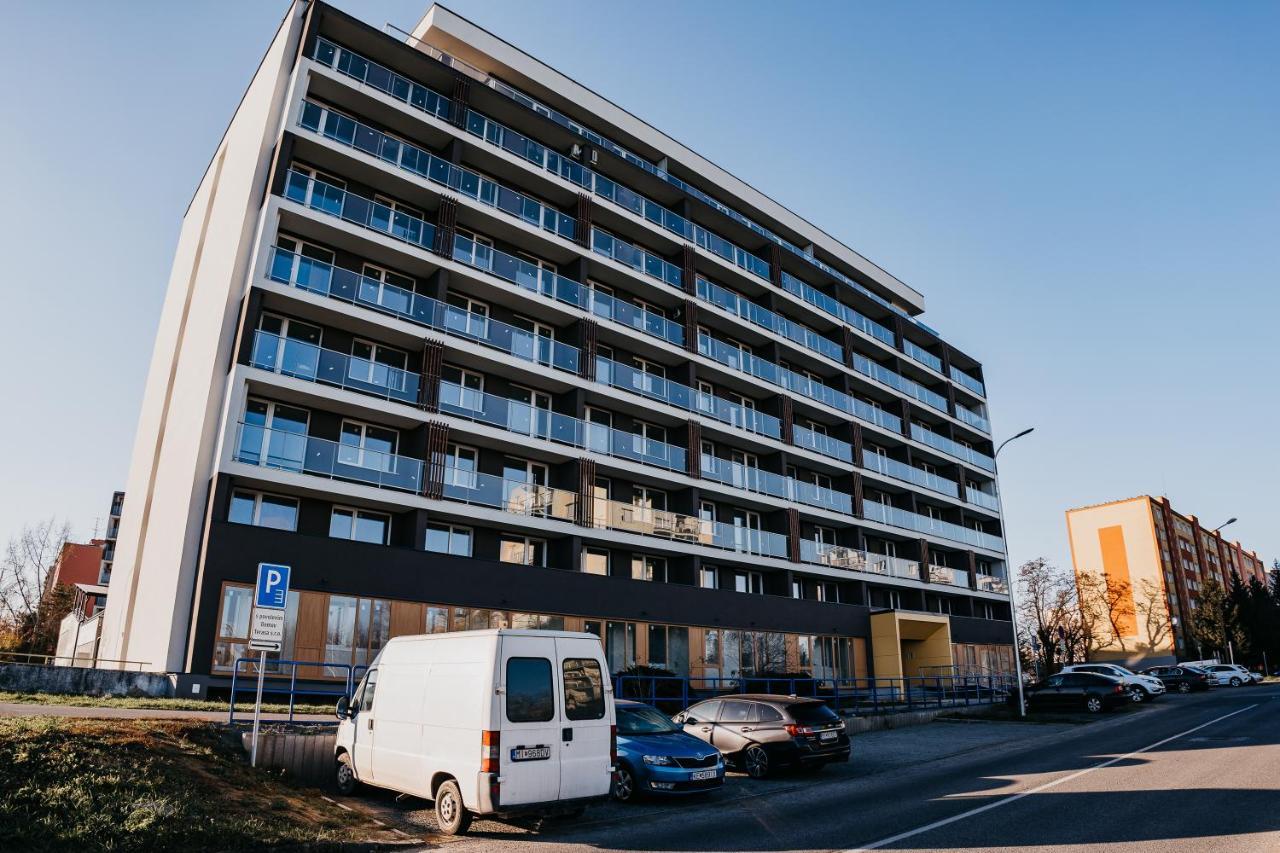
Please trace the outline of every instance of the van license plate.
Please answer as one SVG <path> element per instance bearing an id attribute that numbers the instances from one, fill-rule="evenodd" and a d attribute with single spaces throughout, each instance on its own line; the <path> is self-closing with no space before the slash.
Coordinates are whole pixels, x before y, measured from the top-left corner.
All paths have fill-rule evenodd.
<path id="1" fill-rule="evenodd" d="M 836 739 L 838 735 L 838 731 L 824 731 L 820 733 L 820 740 L 827 741 Z"/>
<path id="2" fill-rule="evenodd" d="M 543 760 L 549 760 L 550 756 L 550 746 L 536 746 L 534 747 L 517 747 L 512 749 L 510 755 L 512 762 Z"/>
<path id="3" fill-rule="evenodd" d="M 696 771 L 692 771 L 689 777 L 691 781 L 698 781 L 716 778 L 717 774 L 717 770 L 700 770 Z"/>

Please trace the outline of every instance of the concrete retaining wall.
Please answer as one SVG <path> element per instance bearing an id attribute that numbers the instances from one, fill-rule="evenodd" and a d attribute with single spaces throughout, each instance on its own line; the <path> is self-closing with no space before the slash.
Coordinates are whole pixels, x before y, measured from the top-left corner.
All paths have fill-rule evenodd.
<path id="1" fill-rule="evenodd" d="M 174 681 L 168 674 L 130 672 L 82 667 L 37 665 L 32 664 L 0 663 L 0 689 L 18 692 L 32 692 L 97 696 L 170 697 L 174 695 Z"/>
<path id="2" fill-rule="evenodd" d="M 979 715 L 990 712 L 993 706 L 986 704 L 901 712 L 871 716 L 846 717 L 845 721 L 849 733 L 868 732 L 926 724 L 931 722 L 939 716 L 945 714 L 949 716 L 960 715 Z"/>
<path id="3" fill-rule="evenodd" d="M 283 771 L 303 782 L 320 786 L 332 784 L 334 776 L 334 751 L 336 743 L 336 729 L 300 732 L 259 731 L 258 767 Z M 242 733 L 242 742 L 246 753 L 251 751 L 252 731 Z"/>

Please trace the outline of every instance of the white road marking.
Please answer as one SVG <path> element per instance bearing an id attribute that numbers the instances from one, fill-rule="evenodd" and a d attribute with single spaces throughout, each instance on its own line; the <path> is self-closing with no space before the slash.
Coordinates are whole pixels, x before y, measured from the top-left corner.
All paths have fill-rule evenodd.
<path id="1" fill-rule="evenodd" d="M 1029 789 L 935 822 L 856 848 L 850 848 L 839 853 L 861 853 L 882 848 L 908 838 L 948 825 L 1017 801 L 1023 798 L 1063 784 L 1092 772 L 1109 766 L 1154 749 L 1246 711 L 1258 707 L 1256 703 L 1219 717 L 1124 755 L 1116 757 Z"/>

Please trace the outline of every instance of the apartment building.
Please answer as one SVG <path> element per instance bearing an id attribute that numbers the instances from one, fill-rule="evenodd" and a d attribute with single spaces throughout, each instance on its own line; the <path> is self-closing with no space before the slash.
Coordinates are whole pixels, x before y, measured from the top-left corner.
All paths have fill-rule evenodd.
<path id="1" fill-rule="evenodd" d="M 76 605 L 83 616 L 88 617 L 102 610 L 106 602 L 106 590 L 98 584 L 99 572 L 105 541 L 101 539 L 92 539 L 87 543 L 64 542 L 45 582 L 45 594 L 49 593 L 57 586 L 70 587 L 77 591 Z"/>
<path id="2" fill-rule="evenodd" d="M 124 492 L 116 491 L 112 496 L 107 523 L 102 545 L 102 555 L 97 583 L 104 586 L 109 585 L 114 561 L 114 557 L 123 509 Z"/>
<path id="3" fill-rule="evenodd" d="M 184 220 L 141 411 L 100 656 L 182 673 L 194 690 L 225 678 L 246 648 L 255 567 L 264 560 L 293 567 L 283 658 L 327 663 L 306 673 L 337 678 L 399 634 L 500 626 L 569 628 L 600 634 L 615 671 L 641 664 L 704 678 L 762 672 L 896 676 L 950 667 L 1004 672 L 1012 668 L 1006 560 L 982 365 L 922 322 L 923 296 L 842 243 L 609 101 L 448 10 L 434 5 L 412 34 L 389 35 L 318 1 L 291 6 L 213 157 Z"/>
<path id="4" fill-rule="evenodd" d="M 1121 596 L 1115 607 L 1120 636 L 1101 652 L 1103 658 L 1156 664 L 1199 654 L 1188 642 L 1185 627 L 1197 607 L 1203 585 L 1211 579 L 1229 590 L 1233 575 L 1248 583 L 1253 577 L 1266 584 L 1268 580 L 1265 562 L 1253 551 L 1246 551 L 1239 541 L 1229 542 L 1217 530 L 1204 527 L 1195 515 L 1186 515 L 1174 510 L 1167 497 L 1141 496 L 1068 510 L 1066 516 L 1074 569 L 1078 578 L 1084 572 L 1100 573 Z"/>

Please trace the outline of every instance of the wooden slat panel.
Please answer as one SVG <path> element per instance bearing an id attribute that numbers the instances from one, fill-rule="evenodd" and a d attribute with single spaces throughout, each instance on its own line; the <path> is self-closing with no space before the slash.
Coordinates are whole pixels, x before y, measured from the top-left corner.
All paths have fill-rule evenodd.
<path id="1" fill-rule="evenodd" d="M 425 631 L 426 604 L 419 603 L 391 600 L 390 637 L 421 634 Z"/>
<path id="2" fill-rule="evenodd" d="M 319 661 L 324 660 L 324 639 L 327 619 L 328 603 L 328 595 L 324 593 L 310 592 L 299 592 L 299 600 L 296 633 L 294 644 L 294 658 L 300 660 Z M 319 667 L 301 667 L 298 671 L 299 678 L 315 678 L 322 674 Z"/>

